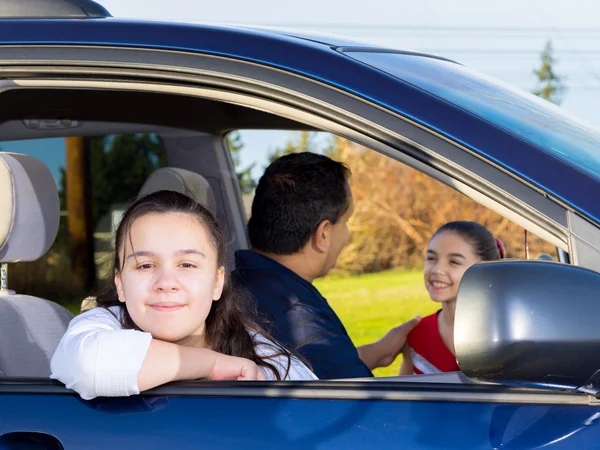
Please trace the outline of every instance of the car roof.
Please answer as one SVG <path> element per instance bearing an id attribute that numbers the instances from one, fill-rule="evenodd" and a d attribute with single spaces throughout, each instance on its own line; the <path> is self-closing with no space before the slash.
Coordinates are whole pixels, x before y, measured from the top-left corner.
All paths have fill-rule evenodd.
<path id="1" fill-rule="evenodd" d="M 502 128 L 502 123 L 494 123 L 494 117 L 480 117 L 460 105 L 443 98 L 435 91 L 360 61 L 352 56 L 362 53 L 385 53 L 391 51 L 332 36 L 245 27 L 189 24 L 104 18 L 79 20 L 57 19 L 0 19 L 0 45 L 83 45 L 148 48 L 202 53 L 253 62 L 281 69 L 311 78 L 361 97 L 410 119 L 449 138 L 523 178 L 600 224 L 600 203 L 587 193 L 597 191 L 600 186 L 600 180 L 548 150 L 552 144 L 537 143 Z M 403 61 L 405 72 L 426 73 L 435 56 L 395 51 L 399 54 L 411 56 Z M 439 72 L 439 83 L 452 83 L 459 80 L 451 68 L 457 64 L 445 63 L 436 68 Z"/>

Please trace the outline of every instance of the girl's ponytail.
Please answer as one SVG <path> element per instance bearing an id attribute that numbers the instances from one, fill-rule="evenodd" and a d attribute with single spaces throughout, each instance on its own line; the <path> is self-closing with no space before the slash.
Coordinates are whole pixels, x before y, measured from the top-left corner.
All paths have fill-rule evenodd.
<path id="1" fill-rule="evenodd" d="M 506 257 L 506 251 L 504 245 L 500 239 L 499 238 L 495 238 L 496 244 L 498 248 L 499 254 L 500 255 L 499 259 L 505 259 Z"/>

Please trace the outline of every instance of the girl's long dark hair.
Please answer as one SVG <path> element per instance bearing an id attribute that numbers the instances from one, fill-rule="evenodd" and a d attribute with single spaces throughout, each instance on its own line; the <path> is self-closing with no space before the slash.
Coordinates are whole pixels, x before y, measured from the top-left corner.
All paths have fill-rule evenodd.
<path id="1" fill-rule="evenodd" d="M 291 366 L 291 354 L 271 338 L 256 322 L 257 313 L 255 304 L 249 297 L 245 290 L 233 284 L 226 270 L 223 291 L 219 301 L 214 301 L 205 323 L 205 340 L 212 350 L 229 355 L 246 358 L 271 371 L 277 380 L 282 380 L 281 372 L 268 360 L 275 356 L 282 356 L 288 359 L 283 378 L 287 377 Z M 116 232 L 114 261 L 115 273 L 121 272 L 123 265 L 120 255 L 126 239 L 130 238 L 130 232 L 133 222 L 140 217 L 150 214 L 180 213 L 194 217 L 203 225 L 216 251 L 218 267 L 224 267 L 226 255 L 226 245 L 222 228 L 208 210 L 190 197 L 174 191 L 159 191 L 141 198 L 127 210 Z M 121 308 L 120 322 L 125 329 L 139 329 L 132 319 L 123 303 L 119 301 L 113 276 L 104 291 L 97 295 L 97 306 L 106 308 L 117 306 Z M 263 344 L 273 347 L 268 359 L 257 354 L 255 343 L 250 333 L 258 333 L 274 344 Z"/>
<path id="2" fill-rule="evenodd" d="M 495 238 L 491 232 L 485 227 L 477 222 L 469 221 L 456 221 L 449 222 L 439 227 L 433 235 L 431 239 L 442 232 L 447 231 L 451 231 L 456 233 L 465 239 L 472 247 L 475 254 L 477 254 L 481 261 L 490 261 L 504 258 L 503 254 L 504 250 L 503 246 L 499 240 Z"/>

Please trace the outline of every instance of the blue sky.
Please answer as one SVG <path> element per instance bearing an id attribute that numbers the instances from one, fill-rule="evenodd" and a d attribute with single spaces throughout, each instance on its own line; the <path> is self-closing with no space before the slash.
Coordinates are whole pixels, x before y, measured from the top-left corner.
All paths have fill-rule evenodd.
<path id="1" fill-rule="evenodd" d="M 552 40 L 557 61 L 556 71 L 563 77 L 567 89 L 562 106 L 575 115 L 600 127 L 600 28 L 597 21 L 600 16 L 600 2 L 592 0 L 505 0 L 498 2 L 475 0 L 421 0 L 417 1 L 395 0 L 371 0 L 359 3 L 335 0 L 304 0 L 300 2 L 282 2 L 278 0 L 224 0 L 217 2 L 201 2 L 197 0 L 98 0 L 116 17 L 280 27 L 341 35 L 376 45 L 426 52 L 444 56 L 528 91 L 535 87 L 534 68 L 538 66 L 540 53 L 548 39 Z M 241 159 L 244 165 L 257 161 L 254 176 L 260 174 L 269 150 L 284 143 L 291 133 L 252 131 L 243 134 L 244 148 Z M 12 150 L 8 145 L 0 144 L 6 150 Z"/>
<path id="2" fill-rule="evenodd" d="M 50 139 L 19 141 L 0 142 L 0 151 L 19 153 L 24 153 L 41 161 L 49 167 L 58 185 L 59 179 L 60 167 L 63 167 L 65 163 L 65 155 L 64 151 L 65 143 L 64 139 L 60 138 L 53 138 Z"/>

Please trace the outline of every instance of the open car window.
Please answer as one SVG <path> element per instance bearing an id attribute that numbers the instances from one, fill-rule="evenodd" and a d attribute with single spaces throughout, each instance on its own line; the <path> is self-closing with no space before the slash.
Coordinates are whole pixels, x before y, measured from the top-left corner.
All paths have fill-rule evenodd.
<path id="1" fill-rule="evenodd" d="M 137 192 L 151 171 L 163 165 L 190 169 L 206 178 L 215 194 L 218 218 L 224 225 L 231 255 L 235 250 L 249 247 L 245 227 L 251 201 L 253 180 L 242 186 L 247 166 L 235 160 L 247 150 L 244 143 L 245 128 L 237 128 L 240 141 L 235 144 L 228 133 L 232 124 L 252 123 L 252 130 L 272 130 L 284 139 L 274 145 L 274 153 L 308 150 L 324 153 L 349 165 L 353 173 L 352 187 L 359 206 L 351 224 L 353 237 L 331 278 L 317 281 L 317 286 L 336 308 L 357 345 L 375 340 L 388 329 L 417 314 L 435 312 L 435 305 L 424 297 L 421 274 L 423 247 L 435 227 L 443 221 L 462 218 L 483 221 L 507 243 L 509 257 L 525 258 L 525 239 L 531 257 L 545 252 L 555 258 L 555 245 L 567 248 L 561 227 L 564 213 L 560 206 L 521 185 L 515 180 L 467 154 L 453 160 L 454 167 L 441 165 L 442 157 L 427 164 L 414 157 L 413 149 L 400 145 L 396 148 L 342 127 L 337 134 L 321 133 L 319 148 L 312 148 L 310 140 L 319 127 L 302 123 L 306 118 L 299 114 L 297 123 L 291 110 L 280 117 L 277 111 L 256 110 L 220 100 L 175 95 L 109 90 L 101 95 L 93 87 L 74 96 L 69 90 L 50 89 L 44 93 L 49 103 L 66 102 L 71 110 L 76 110 L 77 100 L 83 96 L 98 109 L 88 111 L 78 130 L 47 132 L 48 137 L 67 163 L 65 147 L 74 142 L 90 157 L 96 149 L 101 158 L 114 163 L 122 172 L 114 171 L 108 184 L 113 188 L 121 185 L 123 174 L 134 173 L 139 178 L 121 193 L 111 191 L 109 208 L 96 216 L 97 224 L 86 244 L 93 242 L 93 270 L 85 272 L 91 281 L 83 286 L 93 286 L 107 276 L 111 249 L 107 247 L 107 241 L 123 207 Z M 11 138 L 3 140 L 9 145 L 27 144 L 36 133 L 5 121 L 0 131 Z M 364 306 L 364 298 L 387 299 L 370 305 L 378 313 L 366 324 L 352 323 L 346 318 Z M 123 143 L 142 160 L 140 171 L 134 161 L 110 160 L 105 156 Z M 488 204 L 523 223 L 536 225 L 529 229 L 544 231 L 551 243 L 544 242 L 503 216 L 487 208 Z M 174 117 L 162 114 L 165 110 L 179 112 L 186 106 L 196 108 L 200 117 L 195 123 L 192 117 L 180 116 L 182 127 L 174 127 Z M 67 302 L 76 314 L 82 300 L 91 291 L 84 287 L 78 293 L 70 285 Z M 449 143 L 434 139 L 430 144 L 432 152 L 462 152 Z M 153 114 L 132 107 L 132 102 L 124 100 L 155 101 L 158 105 Z M 113 122 L 107 104 L 115 101 L 124 105 Z M 489 175 L 486 180 L 468 178 L 466 174 L 479 169 L 478 164 Z M 388 292 L 369 291 L 359 284 L 363 280 L 378 287 L 389 286 Z M 38 295 L 64 302 L 62 292 L 56 295 L 49 289 Z M 376 373 L 381 376 L 396 376 L 399 360 L 396 365 Z M 86 189 L 93 194 L 94 172 L 87 162 L 84 169 L 91 171 Z M 535 205 L 523 214 L 524 199 L 531 194 Z M 8 282 L 20 290 L 17 268 Z M 546 217 L 559 232 L 538 219 L 531 211 Z M 402 311 L 405 297 L 415 305 L 414 309 Z M 83 206 L 94 211 L 93 201 L 81 199 Z M 14 91 L 6 98 L 16 104 L 20 98 Z M 346 281 L 358 273 L 365 277 L 356 283 Z M 391 311 L 387 305 L 398 305 L 399 312 Z M 398 290 L 398 284 L 412 287 L 405 291 Z M 100 189 L 97 194 L 107 196 L 108 189 Z M 101 125 L 104 134 L 91 132 Z M 495 184 L 500 177 L 509 184 Z M 501 197 L 506 188 L 512 196 Z M 254 181 L 260 176 L 263 168 L 259 168 Z M 18 93 L 28 96 L 28 88 Z M 357 300 L 355 304 L 348 303 L 348 298 Z M 232 269 L 233 257 L 227 263 Z M 237 153 L 230 153 L 237 144 Z"/>
<path id="2" fill-rule="evenodd" d="M 279 130 L 240 130 L 226 135 L 227 147 L 214 147 L 213 152 L 225 151 L 234 165 L 222 184 L 234 178 L 242 200 L 242 215 L 249 218 L 254 187 L 269 161 L 286 153 L 308 151 L 325 154 L 348 165 L 352 172 L 351 183 L 357 209 L 350 222 L 351 241 L 339 258 L 336 268 L 325 278 L 314 283 L 336 310 L 357 346 L 375 341 L 391 328 L 417 315 L 428 315 L 440 307 L 428 299 L 423 283 L 424 248 L 432 232 L 444 222 L 461 219 L 482 222 L 505 243 L 510 258 L 534 257 L 545 254 L 557 259 L 555 247 L 447 186 L 387 156 L 329 133 L 309 131 Z M 127 204 L 134 199 L 145 180 L 156 168 L 168 166 L 169 133 L 150 133 L 146 132 L 92 136 L 4 141 L 0 146 L 5 150 L 34 156 L 46 164 L 55 176 L 61 202 L 61 222 L 58 236 L 50 251 L 36 262 L 10 264 L 10 287 L 20 293 L 39 296 L 58 302 L 75 313 L 79 313 L 83 299 L 111 275 L 114 231 Z M 374 371 L 377 376 L 397 376 L 401 357 L 393 365 Z M 267 151 L 256 152 L 253 161 L 246 140 L 255 146 L 258 139 Z M 206 149 L 200 146 L 186 155 L 190 163 Z M 74 199 L 67 183 L 70 179 L 75 192 L 87 193 Z M 224 172 L 215 166 L 213 173 Z M 389 188 L 382 191 L 382 183 Z"/>

